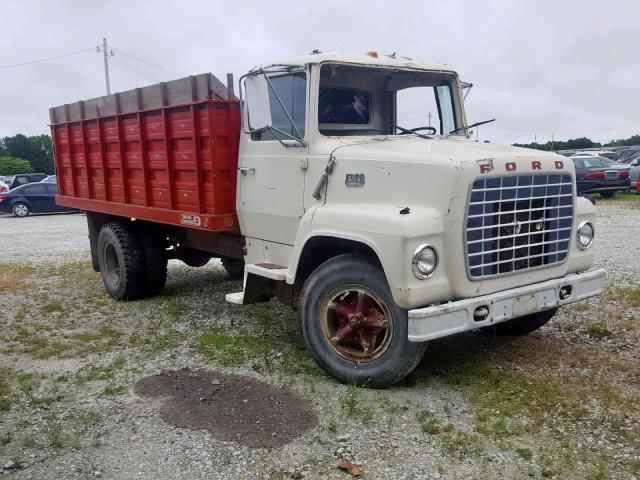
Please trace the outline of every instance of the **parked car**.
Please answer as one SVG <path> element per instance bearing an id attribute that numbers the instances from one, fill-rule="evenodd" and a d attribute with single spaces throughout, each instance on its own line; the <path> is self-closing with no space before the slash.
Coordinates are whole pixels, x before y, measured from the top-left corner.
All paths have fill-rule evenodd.
<path id="1" fill-rule="evenodd" d="M 613 168 L 608 165 L 601 159 L 593 157 L 572 157 L 576 171 L 576 177 L 577 191 L 578 195 L 594 193 L 599 193 L 604 198 L 612 198 L 617 191 L 630 189 L 630 185 L 629 170 L 625 169 Z"/>
<path id="2" fill-rule="evenodd" d="M 608 150 L 590 150 L 588 151 L 581 151 L 577 152 L 567 155 L 571 158 L 588 157 L 602 157 L 607 158 L 614 161 L 621 161 L 621 156 L 616 152 Z"/>
<path id="3" fill-rule="evenodd" d="M 56 205 L 55 198 L 57 191 L 57 185 L 46 183 L 33 183 L 20 186 L 0 195 L 0 212 L 7 213 L 11 213 L 17 217 L 25 217 L 32 213 L 43 213 L 66 212 L 77 211 L 74 209 Z"/>
<path id="4" fill-rule="evenodd" d="M 42 183 L 50 183 L 55 184 L 57 183 L 57 179 L 56 175 L 49 175 L 44 179 L 39 182 Z"/>
<path id="5" fill-rule="evenodd" d="M 18 174 L 14 176 L 13 181 L 9 184 L 9 188 L 13 189 L 19 186 L 29 184 L 27 183 L 39 182 L 47 177 L 47 174 L 43 173 L 30 173 L 26 174 Z"/>
<path id="6" fill-rule="evenodd" d="M 633 158 L 629 164 L 630 166 L 630 176 L 631 188 L 636 190 L 636 193 L 640 193 L 640 189 L 637 187 L 640 183 L 640 156 L 636 156 L 638 157 Z"/>

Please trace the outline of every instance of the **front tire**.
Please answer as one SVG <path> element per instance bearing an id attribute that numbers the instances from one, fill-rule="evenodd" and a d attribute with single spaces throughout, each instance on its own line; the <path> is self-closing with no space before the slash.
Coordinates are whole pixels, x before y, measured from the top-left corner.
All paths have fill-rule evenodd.
<path id="1" fill-rule="evenodd" d="M 534 331 L 540 328 L 550 321 L 557 311 L 557 309 L 551 309 L 520 317 L 488 327 L 484 327 L 483 330 L 500 335 L 509 335 L 514 336 L 525 335 Z"/>
<path id="2" fill-rule="evenodd" d="M 135 233 L 119 223 L 114 222 L 103 225 L 98 236 L 97 249 L 99 267 L 105 288 L 112 297 L 118 300 L 129 300 L 141 298 L 145 294 L 146 282 L 144 254 L 139 241 Z"/>
<path id="3" fill-rule="evenodd" d="M 12 208 L 12 213 L 15 217 L 22 218 L 27 217 L 30 213 L 30 209 L 28 205 L 22 202 L 17 202 L 19 203 L 14 204 Z"/>
<path id="4" fill-rule="evenodd" d="M 362 257 L 350 254 L 344 254 L 327 261 L 315 270 L 306 281 L 300 294 L 299 309 L 302 334 L 305 345 L 316 363 L 330 376 L 343 383 L 355 382 L 360 385 L 377 388 L 386 388 L 396 383 L 412 371 L 420 361 L 427 344 L 408 342 L 408 320 L 407 311 L 397 306 L 393 299 L 383 271 Z"/>

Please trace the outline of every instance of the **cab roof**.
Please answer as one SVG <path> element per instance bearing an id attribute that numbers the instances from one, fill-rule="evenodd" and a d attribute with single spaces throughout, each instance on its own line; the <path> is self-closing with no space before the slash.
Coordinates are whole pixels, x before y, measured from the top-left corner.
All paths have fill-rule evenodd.
<path id="1" fill-rule="evenodd" d="M 366 54 L 352 54 L 337 52 L 320 52 L 307 55 L 285 59 L 281 61 L 268 64 L 264 64 L 259 67 L 265 69 L 277 65 L 301 65 L 318 64 L 328 62 L 355 64 L 379 67 L 389 67 L 424 70 L 430 70 L 451 72 L 455 74 L 456 72 L 451 66 L 444 64 L 431 63 L 397 55 L 394 57 L 386 55 L 379 55 L 377 58 Z"/>

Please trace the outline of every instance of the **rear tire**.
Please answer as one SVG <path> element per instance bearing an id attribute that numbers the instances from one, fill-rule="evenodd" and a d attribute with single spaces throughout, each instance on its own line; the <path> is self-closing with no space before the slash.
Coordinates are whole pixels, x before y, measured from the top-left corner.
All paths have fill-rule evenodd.
<path id="1" fill-rule="evenodd" d="M 229 257 L 221 257 L 221 261 L 228 275 L 234 280 L 240 280 L 244 278 L 244 270 L 245 264 L 243 260 L 233 258 Z"/>
<path id="2" fill-rule="evenodd" d="M 540 328 L 550 321 L 557 311 L 557 309 L 551 309 L 520 317 L 488 327 L 485 327 L 481 330 L 501 335 L 509 335 L 514 336 L 521 335 L 525 335 L 534 331 Z"/>
<path id="3" fill-rule="evenodd" d="M 103 225 L 98 236 L 97 249 L 98 261 L 104 285 L 109 294 L 117 300 L 130 300 L 140 298 L 145 294 L 145 268 L 143 251 L 136 235 L 122 224 L 114 222 Z"/>
<path id="4" fill-rule="evenodd" d="M 144 244 L 145 274 L 144 297 L 152 297 L 160 294 L 163 290 L 165 286 L 167 277 L 167 267 L 168 261 L 165 250 L 160 248 Z"/>
<path id="5" fill-rule="evenodd" d="M 19 203 L 14 204 L 12 208 L 12 213 L 15 217 L 22 218 L 27 217 L 30 213 L 30 209 L 28 205 L 22 202 L 17 202 Z"/>
<path id="6" fill-rule="evenodd" d="M 333 378 L 343 383 L 355 382 L 360 385 L 376 388 L 386 388 L 398 382 L 416 367 L 423 355 L 427 344 L 408 342 L 408 312 L 395 304 L 383 271 L 364 258 L 350 254 L 344 254 L 329 260 L 316 269 L 306 281 L 300 295 L 299 308 L 302 336 L 307 349 L 320 368 Z"/>

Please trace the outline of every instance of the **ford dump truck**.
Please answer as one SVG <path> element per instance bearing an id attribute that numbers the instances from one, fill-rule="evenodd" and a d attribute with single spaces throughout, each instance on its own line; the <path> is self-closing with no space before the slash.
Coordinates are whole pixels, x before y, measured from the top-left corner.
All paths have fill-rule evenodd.
<path id="1" fill-rule="evenodd" d="M 384 388 L 403 378 L 418 364 L 429 340 L 479 328 L 512 335 L 529 333 L 548 322 L 560 307 L 601 293 L 604 271 L 590 269 L 594 256 L 594 205 L 577 195 L 573 163 L 557 154 L 472 141 L 462 98 L 472 85 L 462 82 L 452 68 L 404 57 L 313 52 L 309 55 L 251 69 L 239 82 L 238 99 L 229 77 L 226 86 L 209 73 L 50 109 L 50 115 L 59 187 L 58 204 L 86 211 L 93 264 L 113 298 L 127 300 L 159 294 L 165 283 L 168 259 L 177 258 L 192 266 L 202 266 L 211 258 L 220 258 L 230 277 L 243 279 L 243 292 L 227 294 L 227 301 L 240 305 L 268 301 L 275 297 L 298 310 L 303 338 L 309 353 L 323 370 L 337 380 Z"/>

